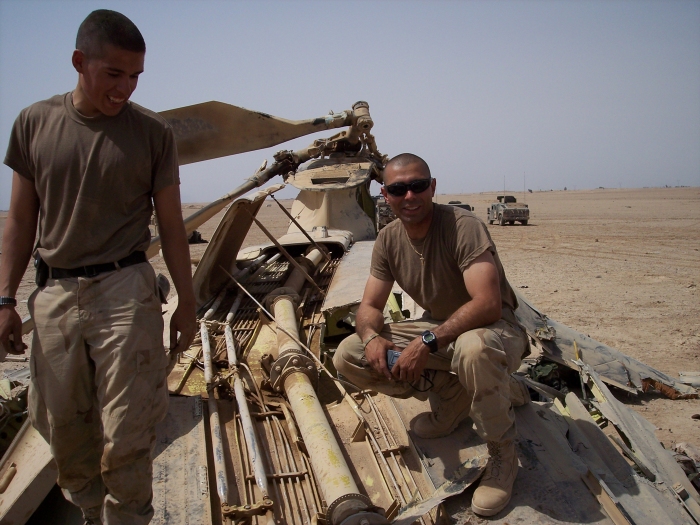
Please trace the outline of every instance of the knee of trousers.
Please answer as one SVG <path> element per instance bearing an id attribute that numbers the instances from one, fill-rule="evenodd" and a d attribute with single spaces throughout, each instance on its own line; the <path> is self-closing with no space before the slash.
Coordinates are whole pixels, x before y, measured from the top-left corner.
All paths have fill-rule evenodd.
<path id="1" fill-rule="evenodd" d="M 343 340 L 339 345 L 333 357 L 333 364 L 337 372 L 347 377 L 354 377 L 361 373 L 364 369 L 361 361 L 364 356 L 363 342 L 357 334 L 352 334 Z"/>
<path id="2" fill-rule="evenodd" d="M 481 328 L 466 332 L 459 336 L 455 343 L 452 359 L 452 370 L 457 373 L 464 386 L 468 386 L 474 378 L 487 376 L 499 382 L 508 382 L 508 365 L 507 356 L 499 337 L 491 329 Z"/>

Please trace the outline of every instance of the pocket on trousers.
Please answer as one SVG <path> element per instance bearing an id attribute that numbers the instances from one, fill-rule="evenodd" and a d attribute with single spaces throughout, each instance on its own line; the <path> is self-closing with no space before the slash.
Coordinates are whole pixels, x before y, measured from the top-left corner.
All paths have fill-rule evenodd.
<path id="1" fill-rule="evenodd" d="M 135 372 L 128 388 L 125 393 L 128 400 L 123 417 L 118 425 L 121 431 L 114 429 L 116 433 L 133 434 L 139 434 L 151 428 L 166 416 L 168 405 L 168 395 L 166 371 L 168 360 L 163 347 L 140 350 L 135 352 Z M 117 408 L 113 414 L 121 411 Z"/>
<path id="2" fill-rule="evenodd" d="M 50 425 L 49 425 L 47 408 L 41 393 L 36 384 L 36 364 L 34 356 L 30 356 L 30 371 L 31 375 L 27 398 L 29 419 L 34 427 L 48 443 L 50 435 Z"/>

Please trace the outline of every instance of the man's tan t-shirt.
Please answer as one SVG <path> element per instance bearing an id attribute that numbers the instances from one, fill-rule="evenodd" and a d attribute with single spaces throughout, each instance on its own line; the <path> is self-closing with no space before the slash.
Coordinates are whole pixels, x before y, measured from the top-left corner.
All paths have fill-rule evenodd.
<path id="1" fill-rule="evenodd" d="M 517 309 L 517 299 L 507 280 L 495 246 L 484 223 L 471 212 L 453 206 L 434 204 L 433 220 L 425 240 L 415 243 L 410 240 L 400 220 L 395 220 L 379 232 L 373 251 L 370 274 L 381 281 L 394 281 L 434 319 L 439 321 L 446 320 L 460 307 L 471 300 L 464 282 L 463 273 L 476 258 L 488 250 L 492 253 L 498 272 L 503 307 L 513 310 Z M 416 250 L 423 254 L 426 262 L 422 263 Z"/>
<path id="2" fill-rule="evenodd" d="M 4 163 L 23 177 L 33 182 L 40 201 L 38 252 L 50 267 L 71 268 L 116 261 L 135 251 L 145 251 L 149 246 L 151 234 L 148 227 L 153 208 L 152 196 L 171 184 L 179 184 L 177 153 L 172 129 L 162 117 L 130 101 L 117 116 L 84 117 L 73 107 L 71 92 L 36 103 L 22 111 L 15 122 Z"/>

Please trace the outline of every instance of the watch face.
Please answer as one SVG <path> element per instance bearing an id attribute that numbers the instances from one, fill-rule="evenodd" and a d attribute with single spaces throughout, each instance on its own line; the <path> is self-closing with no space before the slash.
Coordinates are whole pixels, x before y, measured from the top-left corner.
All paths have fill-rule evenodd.
<path id="1" fill-rule="evenodd" d="M 429 344 L 434 342 L 435 340 L 436 342 L 436 337 L 434 333 L 429 331 L 422 335 L 422 339 L 425 344 Z"/>

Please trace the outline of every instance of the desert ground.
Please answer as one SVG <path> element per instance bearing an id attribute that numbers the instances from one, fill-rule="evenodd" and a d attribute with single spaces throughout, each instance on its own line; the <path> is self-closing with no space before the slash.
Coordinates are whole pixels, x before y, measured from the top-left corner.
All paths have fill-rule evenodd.
<path id="1" fill-rule="evenodd" d="M 531 208 L 530 225 L 488 226 L 511 284 L 535 306 L 550 317 L 675 377 L 682 371 L 700 371 L 700 188 L 651 188 L 647 189 L 608 189 L 513 193 Z M 676 442 L 689 442 L 700 449 L 700 421 L 690 417 L 700 412 L 700 400 L 670 400 L 655 394 L 646 394 L 637 398 L 615 391 L 620 400 L 630 405 L 656 426 L 658 438 L 669 448 Z M 288 220 L 274 203 L 265 203 L 257 218 L 276 236 L 286 232 Z M 485 220 L 487 207 L 495 198 L 495 193 L 438 195 L 436 201 L 460 200 L 474 206 L 476 215 Z M 34 288 L 34 272 L 30 265 L 17 294 L 20 315 L 27 316 L 26 300 Z M 267 238 L 254 225 L 244 246 L 263 243 Z M 198 229 L 205 239 L 211 239 L 221 214 Z M 191 245 L 192 260 L 197 262 L 208 245 Z M 201 208 L 202 204 L 183 204 L 183 215 L 187 216 Z M 168 274 L 163 259 L 158 256 L 151 261 L 158 271 Z M 26 361 L 1 363 L 0 370 L 27 366 Z M 0 212 L 0 234 L 4 228 L 6 212 Z M 282 201 L 289 207 L 292 201 Z"/>

